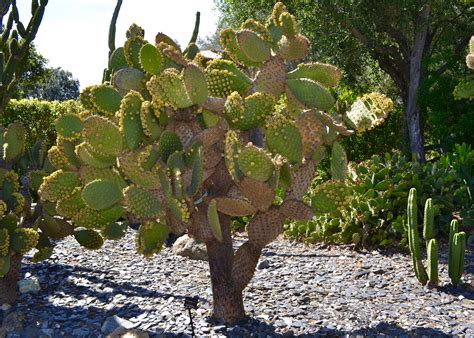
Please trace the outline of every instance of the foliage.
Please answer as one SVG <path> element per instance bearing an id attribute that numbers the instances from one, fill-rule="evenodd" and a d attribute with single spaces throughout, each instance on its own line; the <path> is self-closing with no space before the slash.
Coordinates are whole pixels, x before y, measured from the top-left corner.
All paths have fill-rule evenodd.
<path id="1" fill-rule="evenodd" d="M 349 201 L 332 214 L 319 212 L 315 197 L 322 184 L 313 185 L 308 194 L 307 198 L 312 200 L 317 216 L 309 222 L 297 222 L 287 225 L 286 235 L 308 241 L 322 241 L 334 243 L 350 243 L 361 239 L 363 244 L 380 245 L 407 245 L 406 201 L 409 189 L 413 187 L 418 190 L 418 203 L 421 210 L 427 198 L 431 197 L 436 208 L 436 231 L 445 236 L 449 231 L 448 224 L 454 213 L 463 218 L 462 225 L 469 229 L 473 229 L 472 217 L 473 203 L 471 196 L 474 150 L 464 144 L 456 147 L 457 151 L 443 156 L 437 161 L 423 165 L 412 161 L 399 154 L 381 156 L 375 155 L 369 160 L 357 164 L 351 163 L 350 176 L 348 184 L 351 189 L 348 193 Z M 332 185 L 331 181 L 326 181 L 325 185 Z"/>
<path id="2" fill-rule="evenodd" d="M 313 214 L 311 208 L 301 201 L 315 173 L 315 167 L 323 156 L 322 149 L 332 147 L 331 172 L 342 174 L 345 170 L 345 152 L 338 140 L 355 132 L 368 130 L 382 123 L 394 106 L 386 95 L 374 93 L 364 95 L 338 114 L 331 112 L 336 101 L 330 89 L 339 83 L 341 73 L 335 66 L 321 63 L 306 63 L 290 73 L 287 64 L 304 58 L 309 52 L 309 40 L 299 32 L 294 18 L 281 3 L 277 3 L 271 16 L 265 24 L 247 19 L 238 30 L 226 29 L 221 32 L 220 39 L 225 51 L 216 58 L 200 53 L 196 45 L 197 26 L 188 46 L 182 51 L 171 38 L 161 32 L 155 37 L 155 45 L 145 40 L 143 29 L 134 24 L 128 29 L 125 45 L 112 51 L 107 72 L 112 82 L 85 88 L 81 95 L 84 111 L 69 111 L 56 120 L 57 142 L 49 151 L 49 160 L 56 171 L 45 177 L 38 191 L 43 201 L 55 204 L 58 215 L 72 221 L 75 239 L 86 248 L 97 250 L 110 235 L 110 230 L 122 219 L 131 224 L 140 224 L 136 237 L 137 251 L 146 257 L 158 253 L 169 233 L 187 233 L 207 245 L 214 296 L 215 315 L 231 323 L 244 317 L 242 291 L 252 278 L 262 249 L 282 232 L 285 219 L 309 220 Z M 231 216 L 248 216 L 248 239 L 235 253 L 232 246 L 230 220 Z"/>
<path id="3" fill-rule="evenodd" d="M 17 84 L 23 72 L 30 66 L 26 61 L 30 48 L 30 46 L 34 39 L 41 23 L 48 0 L 33 0 L 31 7 L 31 18 L 27 24 L 23 23 L 20 19 L 16 1 L 10 0 L 0 2 L 0 22 L 6 22 L 1 30 L 0 47 L 0 71 L 1 75 L 0 80 L 0 112 L 2 112 L 14 94 L 17 88 Z"/>
<path id="4" fill-rule="evenodd" d="M 25 99 L 19 100 L 11 100 L 5 109 L 5 114 L 0 117 L 0 125 L 7 125 L 16 121 L 22 122 L 26 129 L 26 148 L 30 148 L 39 140 L 44 140 L 46 145 L 50 145 L 54 143 L 56 138 L 56 134 L 54 122 L 57 117 L 68 111 L 78 111 L 80 106 L 79 102 L 73 101 L 57 102 L 42 101 L 35 99 L 31 100 Z"/>
<path id="5" fill-rule="evenodd" d="M 25 93 L 27 98 L 34 98 L 47 101 L 60 101 L 75 100 L 79 98 L 79 81 L 73 78 L 72 74 L 70 72 L 60 68 L 48 68 L 42 82 L 37 83 L 35 86 Z"/>
<path id="6" fill-rule="evenodd" d="M 362 91 L 377 91 L 380 84 L 387 84 L 381 91 L 393 97 L 393 88 L 407 109 L 409 87 L 412 80 L 410 70 L 412 51 L 422 46 L 422 71 L 419 93 L 415 98 L 421 100 L 419 105 L 426 129 L 425 136 L 428 145 L 440 145 L 445 150 L 450 151 L 455 143 L 467 142 L 472 145 L 472 105 L 467 102 L 452 102 L 453 98 L 449 97 L 458 81 L 466 74 L 465 66 L 461 64 L 464 48 L 473 30 L 472 8 L 464 1 L 439 1 L 435 2 L 402 0 L 364 1 L 343 0 L 339 1 L 301 1 L 287 0 L 286 4 L 295 15 L 304 33 L 313 43 L 313 49 L 308 57 L 315 60 L 334 63 L 345 71 L 344 82 L 353 87 L 361 86 Z M 241 18 L 261 18 L 271 11 L 273 0 L 259 1 L 214 0 L 221 13 L 220 23 L 221 27 L 234 26 Z M 420 31 L 423 20 L 419 14 L 429 4 L 429 19 L 425 45 L 416 45 L 416 32 Z M 408 143 L 408 128 L 402 124 L 398 128 L 403 134 L 403 145 Z M 401 124 L 406 120 L 400 118 Z"/>

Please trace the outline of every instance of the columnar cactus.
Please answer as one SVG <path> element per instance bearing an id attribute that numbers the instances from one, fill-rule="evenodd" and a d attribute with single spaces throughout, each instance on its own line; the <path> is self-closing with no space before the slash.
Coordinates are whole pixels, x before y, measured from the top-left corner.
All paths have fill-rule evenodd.
<path id="1" fill-rule="evenodd" d="M 354 133 L 345 125 L 344 120 L 357 130 L 366 130 L 382 121 L 392 106 L 390 99 L 377 94 L 363 98 L 343 116 L 332 111 L 335 100 L 330 88 L 338 84 L 341 74 L 336 67 L 320 63 L 300 64 L 296 70 L 289 72 L 286 62 L 304 59 L 309 49 L 309 40 L 300 34 L 294 18 L 281 3 L 277 3 L 271 16 L 265 24 L 248 19 L 238 30 L 225 29 L 221 34 L 221 42 L 225 50 L 220 54 L 199 52 L 193 42 L 184 51 L 165 33 L 158 33 L 153 44 L 146 41 L 143 30 L 134 24 L 130 27 L 124 47 L 116 49 L 110 60 L 111 82 L 86 88 L 80 96 L 85 112 L 61 116 L 57 122 L 58 140 L 50 153 L 55 171 L 44 179 L 39 191 L 44 202 L 55 204 L 58 215 L 73 220 L 75 239 L 90 249 L 99 248 L 105 239 L 115 239 L 124 233 L 123 223 L 141 224 L 135 238 L 138 252 L 146 256 L 158 253 L 169 233 L 185 233 L 207 244 L 214 300 L 214 316 L 233 322 L 244 317 L 242 292 L 252 277 L 262 249 L 283 231 L 283 223 L 287 218 L 306 220 L 313 216 L 311 208 L 301 201 L 315 174 L 315 167 L 326 149 L 341 137 Z M 234 252 L 230 227 L 230 216 L 251 216 L 247 227 L 248 241 Z M 276 189 L 284 189 L 285 196 L 281 205 L 275 202 Z M 343 148 L 337 144 L 334 157 L 343 156 Z"/>
<path id="2" fill-rule="evenodd" d="M 408 230 L 409 246 L 413 261 L 415 274 L 420 283 L 424 286 L 428 281 L 430 286 L 437 286 L 439 281 L 438 268 L 438 244 L 435 238 L 435 229 L 434 222 L 435 210 L 432 204 L 431 198 L 426 200 L 424 211 L 423 230 L 423 236 L 426 242 L 427 258 L 427 271 L 423 265 L 421 257 L 419 240 L 418 235 L 416 189 L 412 188 L 409 193 L 407 210 L 408 220 Z M 454 219 L 450 225 L 448 265 L 448 273 L 453 285 L 458 285 L 464 269 L 464 259 L 466 243 L 466 236 L 465 232 L 458 232 L 458 222 Z"/>

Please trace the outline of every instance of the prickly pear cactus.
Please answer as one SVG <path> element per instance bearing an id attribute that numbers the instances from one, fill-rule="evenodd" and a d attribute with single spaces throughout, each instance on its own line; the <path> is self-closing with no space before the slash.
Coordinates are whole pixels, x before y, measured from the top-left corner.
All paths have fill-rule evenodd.
<path id="1" fill-rule="evenodd" d="M 19 123 L 14 123 L 1 130 L 1 139 L 2 143 L 0 165 L 0 286 L 1 289 L 3 278 L 9 274 L 10 270 L 17 271 L 19 262 L 18 258 L 35 248 L 38 249 L 33 258 L 34 261 L 48 258 L 52 252 L 52 245 L 49 238 L 55 238 L 56 232 L 43 223 L 45 216 L 50 218 L 47 224 L 55 223 L 53 216 L 49 216 L 49 207 L 36 203 L 32 210 L 32 203 L 38 201 L 36 192 L 43 179 L 47 174 L 47 150 L 40 141 L 34 145 L 32 149 L 25 149 L 25 128 Z M 14 281 L 13 288 L 17 287 Z M 2 291 L 2 297 L 8 297 L 8 295 L 4 296 Z"/>
<path id="2" fill-rule="evenodd" d="M 86 88 L 80 96 L 85 109 L 82 113 L 62 115 L 57 121 L 58 137 L 56 146 L 50 149 L 50 158 L 55 171 L 44 179 L 39 191 L 43 201 L 54 205 L 59 216 L 72 220 L 76 237 L 85 247 L 96 249 L 108 238 L 118 238 L 123 233 L 116 229 L 122 221 L 141 225 L 136 235 L 137 251 L 147 256 L 159 252 L 169 232 L 179 234 L 186 232 L 209 246 L 222 245 L 231 250 L 229 216 L 252 216 L 247 228 L 249 240 L 233 254 L 232 272 L 228 279 L 237 293 L 241 292 L 252 277 L 262 248 L 279 235 L 287 218 L 306 220 L 313 216 L 312 209 L 301 200 L 312 180 L 325 149 L 344 136 L 369 129 L 381 123 L 393 106 L 389 98 L 379 94 L 370 94 L 363 97 L 343 116 L 333 112 L 334 98 L 331 88 L 338 84 L 342 74 L 335 66 L 319 63 L 301 64 L 293 71 L 286 62 L 305 59 L 309 49 L 309 40 L 300 34 L 295 20 L 282 3 L 277 3 L 271 17 L 264 23 L 248 20 L 237 30 L 227 29 L 221 32 L 222 54 L 198 52 L 195 45 L 182 49 L 165 33 L 157 33 L 154 43 L 147 41 L 141 28 L 135 25 L 130 26 L 124 47 L 116 49 L 110 60 L 111 82 Z M 345 161 L 345 152 L 338 143 L 337 151 L 333 151 L 335 172 Z M 277 188 L 286 191 L 283 204 L 274 204 Z"/>

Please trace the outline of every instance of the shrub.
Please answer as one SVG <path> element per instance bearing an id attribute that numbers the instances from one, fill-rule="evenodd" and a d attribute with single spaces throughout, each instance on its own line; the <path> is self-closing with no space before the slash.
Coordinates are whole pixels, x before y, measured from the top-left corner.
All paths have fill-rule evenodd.
<path id="1" fill-rule="evenodd" d="M 56 137 L 56 133 L 54 125 L 55 118 L 67 111 L 79 111 L 80 104 L 76 101 L 71 100 L 62 102 L 54 101 L 42 101 L 35 99 L 29 100 L 25 98 L 20 100 L 11 100 L 7 106 L 4 113 L 0 118 L 0 124 L 5 126 L 16 121 L 20 122 L 27 128 L 26 139 L 26 143 L 28 148 L 32 146 L 37 140 L 41 139 L 45 141 L 47 145 L 54 144 Z"/>
<path id="2" fill-rule="evenodd" d="M 381 156 L 375 155 L 369 160 L 356 164 L 350 164 L 349 188 L 344 194 L 344 202 L 331 212 L 324 209 L 328 202 L 328 192 L 338 185 L 338 181 L 327 181 L 310 189 L 307 195 L 311 200 L 316 216 L 310 222 L 296 222 L 287 225 L 286 234 L 293 238 L 303 239 L 308 242 L 350 243 L 362 240 L 363 244 L 394 245 L 407 245 L 406 201 L 410 187 L 415 187 L 419 193 L 418 203 L 421 211 L 427 198 L 432 197 L 436 212 L 436 230 L 445 236 L 449 231 L 449 222 L 454 214 L 461 218 L 463 226 L 473 230 L 472 213 L 473 207 L 471 195 L 473 181 L 472 176 L 474 160 L 474 150 L 464 144 L 456 147 L 456 152 L 444 155 L 437 161 L 423 165 L 398 154 Z M 335 201 L 333 196 L 329 201 Z"/>

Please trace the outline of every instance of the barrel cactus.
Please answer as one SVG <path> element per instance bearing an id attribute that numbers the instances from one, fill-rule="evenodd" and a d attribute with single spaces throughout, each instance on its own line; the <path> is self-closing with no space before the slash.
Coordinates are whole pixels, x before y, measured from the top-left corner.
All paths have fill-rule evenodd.
<path id="1" fill-rule="evenodd" d="M 84 112 L 62 115 L 57 122 L 58 139 L 53 151 L 55 171 L 45 178 L 39 189 L 43 202 L 55 204 L 58 215 L 73 221 L 75 238 L 86 247 L 97 250 L 106 239 L 119 238 L 125 224 L 140 224 L 135 238 L 138 253 L 148 256 L 159 252 L 169 233 L 181 234 L 185 233 L 205 243 L 208 251 L 214 301 L 214 316 L 231 323 L 244 317 L 242 292 L 251 279 L 263 248 L 281 234 L 286 219 L 307 220 L 313 216 L 312 209 L 301 200 L 312 180 L 324 150 L 342 137 L 359 130 L 366 130 L 382 122 L 393 104 L 382 94 L 361 98 L 360 103 L 340 115 L 332 109 L 335 101 L 331 87 L 336 86 L 342 74 L 335 66 L 319 63 L 300 64 L 296 70 L 290 71 L 287 61 L 303 60 L 309 50 L 309 40 L 300 34 L 295 20 L 282 3 L 277 3 L 271 17 L 264 23 L 248 20 L 237 30 L 227 29 L 221 32 L 221 42 L 224 49 L 220 54 L 196 50 L 194 43 L 183 50 L 166 34 L 158 33 L 153 44 L 146 40 L 142 29 L 133 24 L 128 31 L 125 45 L 115 50 L 109 62 L 110 82 L 85 88 L 81 95 Z M 248 240 L 234 252 L 232 245 L 230 216 L 249 216 Z M 276 203 L 275 195 L 278 188 L 285 191 L 283 203 Z M 339 147 L 335 157 L 344 153 Z"/>

